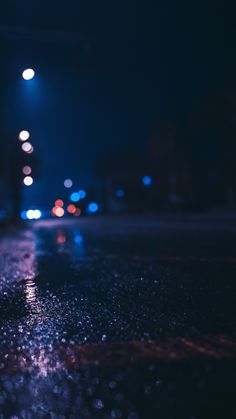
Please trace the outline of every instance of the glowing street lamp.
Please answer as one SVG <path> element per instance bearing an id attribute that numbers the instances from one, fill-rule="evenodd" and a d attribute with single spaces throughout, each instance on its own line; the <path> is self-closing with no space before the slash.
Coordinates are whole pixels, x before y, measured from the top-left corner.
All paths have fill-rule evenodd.
<path id="1" fill-rule="evenodd" d="M 25 69 L 22 74 L 23 79 L 29 81 L 27 80 L 31 80 L 35 75 L 35 71 L 31 68 L 27 68 L 29 69 Z"/>

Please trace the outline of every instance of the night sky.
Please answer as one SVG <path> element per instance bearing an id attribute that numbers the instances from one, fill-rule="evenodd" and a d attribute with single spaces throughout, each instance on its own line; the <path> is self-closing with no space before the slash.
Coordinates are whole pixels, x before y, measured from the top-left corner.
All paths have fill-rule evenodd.
<path id="1" fill-rule="evenodd" d="M 31 139 L 41 163 L 40 174 L 34 185 L 28 189 L 24 199 L 25 207 L 35 204 L 45 208 L 63 193 L 63 180 L 69 177 L 75 181 L 75 187 L 99 187 L 94 164 L 103 156 L 123 145 L 124 153 L 127 145 L 132 145 L 134 149 L 145 150 L 153 128 L 157 120 L 163 117 L 185 119 L 196 105 L 213 89 L 226 83 L 234 77 L 235 61 L 235 49 L 234 9 L 228 9 L 226 2 L 220 6 L 215 2 L 149 1 L 69 1 L 65 2 L 47 1 L 33 2 L 29 1 L 19 2 L 8 0 L 1 13 L 0 24 L 28 28 L 31 33 L 48 30 L 48 40 L 20 42 L 8 41 L 7 58 L 11 66 L 10 72 L 11 82 L 7 88 L 6 107 L 7 112 L 6 127 L 13 140 L 19 129 L 29 129 L 32 134 Z M 21 78 L 21 71 L 28 66 L 35 68 L 37 77 L 27 85 Z M 71 43 L 61 42 L 55 34 L 67 32 L 73 34 Z M 76 43 L 75 38 L 80 36 L 80 41 Z"/>

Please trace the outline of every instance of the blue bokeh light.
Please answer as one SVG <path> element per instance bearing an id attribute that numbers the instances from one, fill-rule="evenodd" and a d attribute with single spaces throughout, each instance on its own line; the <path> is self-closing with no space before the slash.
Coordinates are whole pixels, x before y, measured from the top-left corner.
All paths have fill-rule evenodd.
<path id="1" fill-rule="evenodd" d="M 27 210 L 26 212 L 25 210 L 21 212 L 21 217 L 23 220 L 27 220 Z"/>
<path id="2" fill-rule="evenodd" d="M 75 243 L 79 245 L 82 244 L 83 240 L 83 238 L 80 234 L 76 234 L 74 238 Z"/>
<path id="3" fill-rule="evenodd" d="M 80 197 L 80 194 L 78 192 L 74 192 L 70 195 L 71 201 L 75 202 L 79 201 Z"/>
<path id="4" fill-rule="evenodd" d="M 88 206 L 88 210 L 90 213 L 94 213 L 98 211 L 99 209 L 99 207 L 97 203 L 93 202 L 91 202 Z"/>
<path id="5" fill-rule="evenodd" d="M 144 186 L 150 186 L 152 184 L 152 180 L 151 176 L 143 176 L 142 178 L 142 182 Z"/>
<path id="6" fill-rule="evenodd" d="M 121 198 L 123 198 L 125 195 L 125 191 L 123 189 L 120 189 L 116 190 L 116 197 Z"/>
<path id="7" fill-rule="evenodd" d="M 85 191 L 81 189 L 82 190 L 78 190 L 80 191 L 78 192 L 81 199 L 85 198 L 86 196 L 86 192 Z"/>

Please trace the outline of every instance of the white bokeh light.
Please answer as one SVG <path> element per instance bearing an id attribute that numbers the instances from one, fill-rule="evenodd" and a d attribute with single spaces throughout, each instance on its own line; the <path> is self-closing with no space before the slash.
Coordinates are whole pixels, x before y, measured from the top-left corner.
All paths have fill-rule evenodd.
<path id="1" fill-rule="evenodd" d="M 31 80 L 35 75 L 35 71 L 31 68 L 27 68 L 29 69 L 25 69 L 22 74 L 23 79 L 26 80 Z"/>
<path id="2" fill-rule="evenodd" d="M 27 153 L 31 153 L 33 149 L 32 144 L 28 142 L 24 142 L 26 143 L 23 143 L 21 148 L 23 148 L 21 149 Z"/>
<path id="3" fill-rule="evenodd" d="M 34 217 L 35 219 L 39 219 L 40 218 L 42 214 L 40 210 L 36 209 L 35 211 L 34 209 Z"/>
<path id="4" fill-rule="evenodd" d="M 26 212 L 26 217 L 29 219 L 34 219 L 34 210 L 31 209 Z"/>
<path id="5" fill-rule="evenodd" d="M 29 139 L 30 135 L 29 131 L 25 130 L 22 130 L 19 134 L 18 138 L 19 138 L 20 141 L 25 141 Z"/>
<path id="6" fill-rule="evenodd" d="M 67 188 L 71 188 L 73 184 L 72 180 L 70 179 L 65 179 L 64 184 L 65 187 Z"/>
<path id="7" fill-rule="evenodd" d="M 41 218 L 42 214 L 42 212 L 38 209 L 29 209 L 29 210 L 22 212 L 24 213 L 22 218 L 25 219 L 33 220 L 37 220 L 37 219 Z"/>
<path id="8" fill-rule="evenodd" d="M 30 176 L 26 176 L 23 180 L 24 185 L 27 186 L 31 186 L 33 183 L 33 178 Z"/>

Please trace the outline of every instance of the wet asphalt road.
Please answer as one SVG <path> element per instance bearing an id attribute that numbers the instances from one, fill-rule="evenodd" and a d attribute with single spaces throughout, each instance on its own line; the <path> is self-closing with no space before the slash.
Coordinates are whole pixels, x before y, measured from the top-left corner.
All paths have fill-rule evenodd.
<path id="1" fill-rule="evenodd" d="M 236 217 L 232 216 L 118 217 L 97 217 L 72 221 L 41 221 L 17 230 L 11 229 L 2 233 L 0 251 L 0 418 L 126 418 L 130 419 L 169 418 L 191 419 L 236 417 L 235 399 L 236 379 L 235 369 L 236 339 L 236 297 Z"/>

